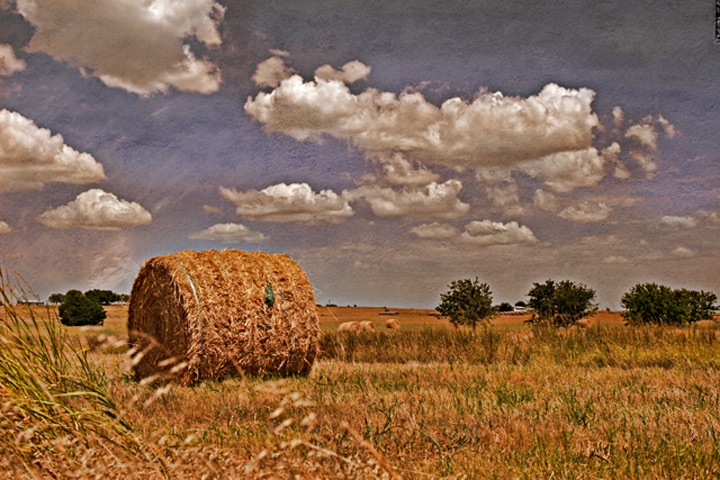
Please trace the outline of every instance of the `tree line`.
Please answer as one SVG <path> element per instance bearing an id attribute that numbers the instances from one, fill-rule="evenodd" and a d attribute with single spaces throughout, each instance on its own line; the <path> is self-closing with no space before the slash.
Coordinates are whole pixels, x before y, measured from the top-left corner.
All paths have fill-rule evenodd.
<path id="1" fill-rule="evenodd" d="M 118 302 L 125 302 L 129 301 L 130 296 L 126 294 L 119 294 L 109 290 L 92 289 L 84 293 L 78 290 L 73 289 L 64 294 L 58 293 L 51 294 L 48 299 L 49 303 L 60 304 L 58 313 L 62 324 L 69 326 L 102 325 L 106 316 L 106 314 L 102 306 Z"/>
<path id="2" fill-rule="evenodd" d="M 715 303 L 718 297 L 712 292 L 676 289 L 653 283 L 641 283 L 634 286 L 622 296 L 623 317 L 629 325 L 657 324 L 670 325 L 686 325 L 702 320 L 711 320 L 718 307 Z M 581 283 L 564 280 L 560 281 L 548 280 L 543 283 L 534 283 L 527 295 L 529 302 L 516 302 L 529 308 L 533 312 L 529 323 L 559 327 L 567 327 L 578 324 L 581 319 L 594 315 L 598 309 L 595 290 Z M 510 306 L 507 302 L 493 308 L 491 288 L 485 283 L 480 283 L 477 276 L 474 281 L 466 279 L 451 282 L 448 291 L 440 295 L 440 304 L 435 308 L 442 316 L 447 317 L 454 326 L 466 325 L 476 328 L 477 324 L 487 324 L 497 311 L 507 311 Z"/>

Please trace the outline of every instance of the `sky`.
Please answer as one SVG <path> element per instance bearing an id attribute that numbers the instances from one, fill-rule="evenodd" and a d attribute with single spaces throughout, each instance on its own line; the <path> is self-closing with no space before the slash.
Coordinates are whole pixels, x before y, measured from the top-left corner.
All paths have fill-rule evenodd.
<path id="1" fill-rule="evenodd" d="M 620 296 L 638 282 L 650 282 L 720 293 L 720 45 L 714 41 L 714 8 L 710 1 L 433 1 L 35 0 L 0 0 L 0 266 L 19 274 L 43 300 L 51 293 L 98 288 L 127 293 L 146 259 L 178 251 L 232 248 L 290 254 L 307 273 L 320 304 L 433 308 L 451 281 L 469 277 L 490 285 L 495 303 L 523 301 L 534 282 L 568 279 L 595 288 L 600 308 L 620 308 Z"/>

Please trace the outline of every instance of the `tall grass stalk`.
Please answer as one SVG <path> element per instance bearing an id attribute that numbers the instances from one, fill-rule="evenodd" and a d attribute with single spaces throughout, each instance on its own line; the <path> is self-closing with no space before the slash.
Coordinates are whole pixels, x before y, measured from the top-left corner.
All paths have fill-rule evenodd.
<path id="1" fill-rule="evenodd" d="M 54 314 L 48 308 L 47 315 L 41 318 L 27 305 L 18 302 L 18 298 L 25 298 L 26 287 L 11 288 L 5 275 L 0 270 L 0 302 L 5 314 L 0 326 L 0 439 L 6 464 L 0 466 L 29 473 L 38 470 L 55 471 L 59 461 L 69 468 L 76 462 L 87 462 L 89 457 L 100 455 L 106 460 L 138 460 L 145 463 L 154 461 L 143 442 L 135 436 L 129 423 L 122 418 L 121 410 L 103 386 L 103 375 L 88 361 L 87 352 L 76 341 L 72 341 Z"/>

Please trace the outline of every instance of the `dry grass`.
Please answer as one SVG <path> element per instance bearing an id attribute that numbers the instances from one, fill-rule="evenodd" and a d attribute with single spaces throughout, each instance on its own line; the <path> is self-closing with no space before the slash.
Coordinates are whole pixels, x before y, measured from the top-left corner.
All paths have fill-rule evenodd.
<path id="1" fill-rule="evenodd" d="M 115 347 L 86 355 L 99 384 L 120 409 L 134 435 L 158 460 L 105 456 L 102 444 L 87 448 L 77 461 L 48 453 L 45 470 L 30 466 L 37 478 L 52 478 L 46 467 L 55 468 L 61 478 L 156 478 L 164 473 L 170 478 L 291 478 L 352 479 L 397 478 L 524 478 L 622 478 L 719 478 L 720 458 L 720 327 L 710 321 L 686 330 L 660 327 L 627 328 L 617 316 L 602 311 L 589 328 L 562 330 L 531 329 L 517 316 L 500 317 L 489 330 L 455 331 L 427 313 L 400 313 L 401 330 L 344 336 L 334 332 L 339 322 L 369 320 L 381 326 L 386 318 L 368 310 L 333 308 L 330 318 L 323 316 L 323 354 L 310 376 L 283 379 L 248 377 L 204 382 L 192 387 L 138 384 L 126 370 L 127 357 Z M 122 318 L 107 320 L 103 333 L 123 335 Z M 71 328 L 71 335 L 85 336 L 91 333 Z M 16 470 L 5 478 L 20 478 L 24 470 Z"/>

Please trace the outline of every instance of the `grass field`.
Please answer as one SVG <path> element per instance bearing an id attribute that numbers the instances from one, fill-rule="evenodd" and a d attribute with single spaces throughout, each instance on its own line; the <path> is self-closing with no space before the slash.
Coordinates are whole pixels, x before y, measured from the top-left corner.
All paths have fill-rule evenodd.
<path id="1" fill-rule="evenodd" d="M 720 472 L 720 325 L 710 321 L 690 328 L 626 327 L 618 313 L 600 312 L 585 329 L 551 330 L 532 328 L 523 323 L 527 316 L 499 316 L 492 326 L 475 331 L 455 330 L 427 311 L 392 309 L 398 315 L 380 316 L 383 308 L 321 307 L 319 311 L 323 331 L 321 356 L 310 376 L 281 379 L 235 378 L 186 388 L 142 385 L 131 379 L 122 347 L 88 354 L 99 384 L 117 404 L 137 441 L 166 465 L 158 469 L 151 460 L 120 459 L 103 471 L 103 462 L 88 454 L 84 464 L 70 463 L 81 479 L 103 473 L 103 478 L 155 478 L 164 472 L 170 478 L 523 478 L 606 478 L 719 478 Z M 71 337 L 126 336 L 125 307 L 112 306 L 104 327 L 70 329 Z M 340 321 L 365 320 L 376 322 L 378 333 L 350 335 L 335 332 Z M 391 331 L 381 328 L 388 317 L 400 320 L 401 330 Z M 42 478 L 52 478 L 47 466 L 33 470 Z M 64 464 L 58 460 L 55 472 L 61 472 Z"/>

